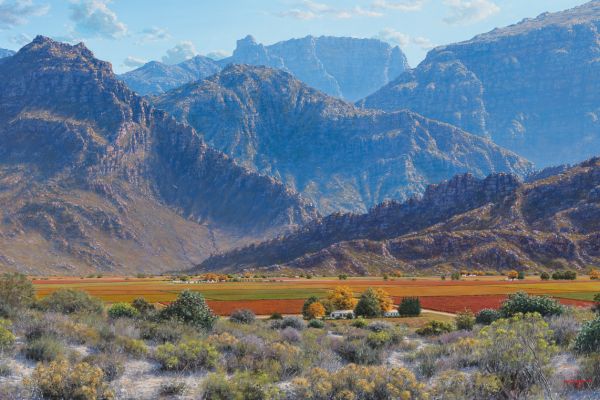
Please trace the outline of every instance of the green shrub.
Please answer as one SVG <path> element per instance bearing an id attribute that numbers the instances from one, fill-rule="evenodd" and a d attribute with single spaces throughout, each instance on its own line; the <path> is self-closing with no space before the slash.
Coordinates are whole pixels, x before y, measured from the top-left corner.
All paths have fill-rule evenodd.
<path id="1" fill-rule="evenodd" d="M 275 312 L 268 318 L 271 320 L 279 320 L 283 319 L 283 317 L 281 313 Z"/>
<path id="2" fill-rule="evenodd" d="M 24 348 L 24 353 L 25 357 L 31 360 L 43 362 L 54 361 L 63 355 L 65 351 L 63 344 L 56 339 L 52 337 L 43 336 L 32 340 L 27 343 Z"/>
<path id="3" fill-rule="evenodd" d="M 137 311 L 140 318 L 147 319 L 154 317 L 156 313 L 156 307 L 152 304 L 148 302 L 143 298 L 135 298 L 131 304 Z"/>
<path id="4" fill-rule="evenodd" d="M 305 329 L 305 322 L 300 318 L 292 316 L 288 316 L 280 320 L 275 320 L 271 322 L 271 329 L 277 329 L 282 330 L 289 327 L 295 329 L 299 331 Z"/>
<path id="5" fill-rule="evenodd" d="M 365 292 L 362 293 L 360 298 L 355 308 L 354 312 L 356 316 L 360 317 L 373 318 L 382 316 L 383 312 L 381 308 L 378 296 L 372 288 L 368 288 Z"/>
<path id="6" fill-rule="evenodd" d="M 361 317 L 358 318 L 351 322 L 351 326 L 358 328 L 365 328 L 368 324 L 367 320 Z"/>
<path id="7" fill-rule="evenodd" d="M 543 280 L 548 280 L 550 279 L 550 275 L 546 272 L 542 272 L 540 275 L 540 279 Z"/>
<path id="8" fill-rule="evenodd" d="M 452 370 L 446 370 L 434 379 L 433 389 L 432 394 L 434 399 L 457 400 L 471 399 L 475 400 L 484 399 L 496 399 L 501 398 L 501 383 L 497 376 L 478 372 L 472 375 L 463 372 Z"/>
<path id="9" fill-rule="evenodd" d="M 34 303 L 35 297 L 35 291 L 31 282 L 25 275 L 16 273 L 6 273 L 1 275 L 0 276 L 0 316 L 11 316 L 18 312 L 18 310 L 29 307 Z"/>
<path id="10" fill-rule="evenodd" d="M 171 342 L 176 342 L 186 335 L 193 334 L 195 329 L 176 320 L 168 320 L 166 321 L 158 322 L 144 321 L 139 324 L 140 336 L 141 339 L 162 343 Z"/>
<path id="11" fill-rule="evenodd" d="M 464 312 L 460 312 L 456 314 L 455 320 L 456 328 L 459 330 L 465 330 L 469 331 L 473 329 L 474 325 L 475 325 L 476 319 L 474 315 L 471 311 L 465 310 Z"/>
<path id="12" fill-rule="evenodd" d="M 557 271 L 552 274 L 552 279 L 557 280 L 575 280 L 578 274 L 574 271 L 570 271 L 566 270 L 567 271 Z"/>
<path id="13" fill-rule="evenodd" d="M 417 297 L 406 297 L 401 300 L 401 302 L 398 307 L 398 311 L 401 316 L 420 316 L 421 312 L 421 308 L 420 299 Z"/>
<path id="14" fill-rule="evenodd" d="M 477 313 L 476 318 L 476 323 L 484 325 L 489 325 L 493 322 L 501 318 L 501 315 L 499 311 L 494 309 L 482 309 Z"/>
<path id="15" fill-rule="evenodd" d="M 305 300 L 305 301 L 303 305 L 302 312 L 303 317 L 306 319 L 311 319 L 311 315 L 309 315 L 309 308 L 312 304 L 320 302 L 319 298 L 315 296 L 312 296 Z"/>
<path id="16" fill-rule="evenodd" d="M 325 327 L 325 323 L 323 321 L 314 319 L 312 320 L 310 320 L 308 324 L 308 327 L 311 328 L 321 329 Z"/>
<path id="17" fill-rule="evenodd" d="M 49 295 L 39 302 L 39 306 L 42 310 L 67 314 L 81 313 L 90 314 L 101 314 L 103 311 L 103 304 L 101 300 L 90 296 L 87 292 L 70 289 L 59 289 Z"/>
<path id="18" fill-rule="evenodd" d="M 351 340 L 347 339 L 337 343 L 334 346 L 334 350 L 345 362 L 363 365 L 374 365 L 382 363 L 382 353 L 381 349 L 373 347 L 369 344 L 366 338 L 361 338 Z"/>
<path id="19" fill-rule="evenodd" d="M 526 279 L 525 278 L 525 272 L 523 271 L 519 271 L 517 275 L 517 279 L 522 280 Z"/>
<path id="20" fill-rule="evenodd" d="M 579 353 L 588 354 L 596 352 L 600 352 L 600 317 L 596 318 L 596 319 L 586 322 L 581 329 L 575 340 L 574 349 Z"/>
<path id="21" fill-rule="evenodd" d="M 134 318 L 139 315 L 139 311 L 132 305 L 128 303 L 114 303 L 108 310 L 108 316 L 113 319 L 124 318 Z"/>
<path id="22" fill-rule="evenodd" d="M 563 306 L 558 301 L 546 296 L 531 296 L 524 292 L 517 292 L 519 293 L 510 294 L 505 302 L 501 305 L 500 310 L 503 317 L 510 317 L 519 313 L 525 314 L 528 313 L 538 313 L 543 316 L 556 315 L 562 314 L 564 310 Z"/>
<path id="23" fill-rule="evenodd" d="M 115 341 L 116 346 L 126 353 L 132 356 L 137 357 L 142 357 L 148 354 L 149 350 L 144 341 L 135 339 L 125 336 L 118 336 Z"/>
<path id="24" fill-rule="evenodd" d="M 416 333 L 422 336 L 435 336 L 453 331 L 453 327 L 452 324 L 441 321 L 435 320 L 431 320 L 421 327 L 416 330 Z"/>
<path id="25" fill-rule="evenodd" d="M 60 360 L 45 364 L 38 364 L 31 376 L 30 383 L 33 388 L 40 394 L 43 399 L 55 400 L 62 399 L 87 400 L 108 400 L 114 398 L 114 394 L 103 381 L 104 376 L 100 368 L 95 367 L 85 363 L 72 364 L 65 360 Z"/>
<path id="26" fill-rule="evenodd" d="M 9 365 L 0 362 L 0 377 L 8 377 L 12 375 L 12 371 Z M 2 398 L 2 394 L 0 391 L 0 398 Z"/>
<path id="27" fill-rule="evenodd" d="M 246 309 L 241 309 L 233 311 L 229 318 L 231 322 L 242 324 L 251 324 L 256 320 L 256 316 L 253 311 Z"/>
<path id="28" fill-rule="evenodd" d="M 184 394 L 186 390 L 187 386 L 185 382 L 181 381 L 176 381 L 172 382 L 167 382 L 160 385 L 159 391 L 160 396 L 179 396 Z"/>
<path id="29" fill-rule="evenodd" d="M 200 293 L 189 291 L 183 291 L 174 302 L 161 311 L 161 317 L 164 319 L 174 319 L 195 327 L 199 329 L 210 330 L 218 318 L 207 305 L 204 298 Z"/>
<path id="30" fill-rule="evenodd" d="M 203 395 L 203 399 L 218 400 L 274 400 L 283 398 L 280 390 L 272 383 L 272 379 L 267 375 L 263 373 L 259 374 L 251 374 L 247 372 L 238 372 L 229 378 L 224 373 L 215 373 L 208 375 L 204 382 Z"/>
<path id="31" fill-rule="evenodd" d="M 477 336 L 478 343 L 473 349 L 479 356 L 479 368 L 498 377 L 505 393 L 510 392 L 514 398 L 529 398 L 527 395 L 532 388 L 544 384 L 545 376 L 550 376 L 553 371 L 551 363 L 552 357 L 557 354 L 558 348 L 552 344 L 552 332 L 542 317 L 538 314 L 518 314 L 507 319 L 500 319 L 482 329 Z"/>
<path id="32" fill-rule="evenodd" d="M 81 361 L 99 368 L 100 368 L 103 373 L 104 379 L 110 382 L 120 378 L 123 374 L 125 369 L 124 366 L 126 360 L 122 354 L 108 353 L 96 353 L 86 357 Z"/>
<path id="33" fill-rule="evenodd" d="M 0 354 L 7 351 L 12 349 L 14 345 L 16 338 L 13 333 L 9 330 L 10 322 L 2 319 L 0 319 Z"/>
<path id="34" fill-rule="evenodd" d="M 581 367 L 582 376 L 586 379 L 590 379 L 591 381 L 590 387 L 595 388 L 600 388 L 600 353 L 592 353 L 583 358 L 580 363 Z"/>
<path id="35" fill-rule="evenodd" d="M 155 353 L 155 357 L 161 365 L 162 369 L 178 371 L 206 369 L 211 369 L 215 367 L 219 356 L 219 354 L 215 347 L 208 343 L 200 340 L 193 339 L 184 341 L 177 344 L 168 343 L 158 346 Z"/>
<path id="36" fill-rule="evenodd" d="M 453 272 L 451 275 L 451 280 L 461 280 L 461 276 L 460 272 Z"/>

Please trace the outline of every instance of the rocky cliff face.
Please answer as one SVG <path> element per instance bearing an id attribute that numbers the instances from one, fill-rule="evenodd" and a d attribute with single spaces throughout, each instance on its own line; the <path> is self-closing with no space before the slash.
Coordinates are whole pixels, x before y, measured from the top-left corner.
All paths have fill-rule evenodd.
<path id="1" fill-rule="evenodd" d="M 422 193 L 427 185 L 447 179 L 458 173 L 470 172 L 479 177 L 495 172 L 526 173 L 530 167 L 529 163 L 487 141 L 446 124 L 439 123 L 409 112 L 388 113 L 360 110 L 348 103 L 325 95 L 305 85 L 288 73 L 270 68 L 233 65 L 207 80 L 188 85 L 159 97 L 156 104 L 203 134 L 208 143 L 230 155 L 244 165 L 282 181 L 312 200 L 324 214 L 342 210 L 363 211 L 387 199 L 404 200 L 413 195 Z"/>
<path id="2" fill-rule="evenodd" d="M 219 61 L 220 65 L 238 64 L 262 65 L 286 70 L 308 85 L 332 96 L 352 101 L 357 100 L 373 92 L 392 80 L 408 68 L 406 57 L 398 47 L 392 47 L 386 43 L 375 39 L 361 39 L 342 37 L 308 37 L 283 41 L 270 46 L 264 46 L 256 42 L 253 37 L 249 36 L 237 42 L 237 47 L 232 57 Z"/>
<path id="3" fill-rule="evenodd" d="M 289 236 L 210 258 L 197 267 L 202 270 L 219 269 L 232 271 L 246 269 L 285 270 L 332 274 L 342 272 L 358 274 L 371 274 L 394 271 L 417 273 L 447 273 L 454 270 L 471 269 L 501 271 L 511 269 L 536 271 L 561 268 L 586 269 L 600 264 L 600 159 L 593 159 L 562 172 L 527 184 L 521 184 L 509 175 L 492 176 L 482 181 L 468 176 L 458 177 L 446 183 L 432 187 L 420 201 L 383 205 L 364 215 L 338 215 L 318 220 Z"/>
<path id="4" fill-rule="evenodd" d="M 408 68 L 406 57 L 400 49 L 374 39 L 361 39 L 337 37 L 308 37 L 280 42 L 270 46 L 265 46 L 256 42 L 252 35 L 237 41 L 237 46 L 232 56 L 218 61 L 200 56 L 177 65 L 167 65 L 154 61 L 120 76 L 135 92 L 144 95 L 157 95 L 191 82 L 206 78 L 230 64 L 244 64 L 277 68 L 289 72 L 310 86 L 336 97 L 355 101 L 375 91 L 398 76 Z"/>
<path id="5" fill-rule="evenodd" d="M 114 76 L 110 64 L 97 60 L 84 45 L 71 46 L 38 36 L 34 41 L 0 64 L 0 200 L 1 208 L 0 239 L 0 268 L 34 272 L 75 273 L 97 269 L 115 272 L 172 270 L 196 263 L 219 248 L 261 237 L 302 224 L 316 217 L 316 212 L 293 192 L 271 178 L 258 176 L 237 165 L 226 156 L 208 147 L 192 128 L 183 126 L 136 95 Z"/>
<path id="6" fill-rule="evenodd" d="M 490 138 L 498 144 L 516 152 L 540 166 L 577 162 L 600 153 L 600 95 L 599 30 L 600 24 L 600 2 L 594 1 L 560 13 L 544 14 L 508 27 L 494 30 L 465 42 L 439 47 L 431 51 L 418 67 L 405 73 L 382 89 L 360 102 L 361 106 L 386 110 L 409 109 L 429 117 L 453 124 L 473 133 Z"/>
<path id="7" fill-rule="evenodd" d="M 209 58 L 201 56 L 197 56 L 191 59 L 175 65 L 169 65 L 156 61 L 150 62 L 139 68 L 119 76 L 132 90 L 141 95 L 149 95 L 160 94 L 181 86 L 186 83 L 203 79 L 208 77 L 220 71 L 220 67 L 216 62 Z"/>

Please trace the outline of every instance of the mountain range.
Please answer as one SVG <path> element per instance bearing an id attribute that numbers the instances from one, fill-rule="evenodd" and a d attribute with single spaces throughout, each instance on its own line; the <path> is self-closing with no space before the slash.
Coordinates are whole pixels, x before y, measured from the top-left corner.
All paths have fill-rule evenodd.
<path id="1" fill-rule="evenodd" d="M 0 48 L 0 59 L 4 58 L 9 57 L 15 54 L 15 52 L 11 50 L 5 49 Z"/>
<path id="2" fill-rule="evenodd" d="M 293 39 L 266 46 L 259 43 L 250 35 L 237 42 L 237 46 L 231 57 L 216 61 L 206 57 L 198 56 L 176 65 L 168 65 L 154 61 L 135 70 L 121 75 L 121 79 L 140 95 L 157 95 L 191 82 L 206 78 L 230 64 L 244 64 L 270 67 L 285 70 L 304 82 L 308 85 L 332 96 L 353 101 L 360 99 L 372 93 L 398 76 L 408 68 L 406 57 L 399 47 L 393 47 L 386 43 L 376 39 L 363 39 L 325 36 L 317 37 L 309 36 L 299 39 Z"/>
<path id="3" fill-rule="evenodd" d="M 438 47 L 429 52 L 425 60 L 359 103 L 362 107 L 391 111 L 401 109 L 409 109 L 428 117 L 447 122 L 478 135 L 491 138 L 497 144 L 511 150 L 535 163 L 539 167 L 581 161 L 600 153 L 600 2 L 596 0 L 572 9 L 556 13 L 545 13 L 534 19 L 526 19 L 517 24 L 479 35 L 468 41 Z"/>
<path id="4" fill-rule="evenodd" d="M 503 271 L 512 269 L 530 271 L 569 268 L 583 269 L 600 263 L 600 158 L 595 158 L 558 173 L 526 184 L 512 175 L 496 174 L 482 180 L 469 175 L 458 176 L 446 182 L 429 187 L 421 199 L 414 199 L 402 204 L 396 202 L 383 204 L 362 215 L 338 214 L 316 220 L 296 231 L 283 237 L 211 257 L 198 266 L 194 271 L 263 271 L 320 273 L 329 275 L 343 273 L 370 275 L 401 270 L 408 273 L 446 273 L 460 269 Z"/>
<path id="5" fill-rule="evenodd" d="M 275 234 L 305 223 L 317 217 L 317 212 L 294 192 L 271 178 L 257 175 L 238 165 L 225 155 L 207 146 L 193 128 L 182 125 L 135 94 L 116 78 L 109 63 L 97 60 L 83 44 L 72 46 L 39 36 L 16 54 L 0 61 L 0 268 L 25 272 L 70 274 L 97 270 L 121 273 L 143 270 L 157 272 L 191 266 L 220 249 Z"/>
<path id="6" fill-rule="evenodd" d="M 306 85 L 287 72 L 277 69 L 244 65 L 230 65 L 221 72 L 205 80 L 192 83 L 169 92 L 155 99 L 155 105 L 196 129 L 210 145 L 234 158 L 242 165 L 280 180 L 312 201 L 323 214 L 340 211 L 364 211 L 387 199 L 404 200 L 423 191 L 428 184 L 451 178 L 455 174 L 470 172 L 481 178 L 496 171 L 525 175 L 533 168 L 527 161 L 483 138 L 472 135 L 450 125 L 427 119 L 409 111 L 387 112 L 359 109 L 351 104 L 325 94 Z"/>

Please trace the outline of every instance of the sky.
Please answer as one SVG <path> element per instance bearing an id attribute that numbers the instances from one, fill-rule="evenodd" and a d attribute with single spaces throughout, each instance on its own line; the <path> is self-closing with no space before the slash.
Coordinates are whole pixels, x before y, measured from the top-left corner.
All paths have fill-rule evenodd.
<path id="1" fill-rule="evenodd" d="M 362 38 L 377 38 L 401 47 L 406 54 L 411 66 L 416 66 L 434 46 L 466 40 L 480 33 L 515 23 L 525 18 L 533 18 L 543 12 L 553 12 L 584 4 L 581 0 L 135 0 L 0 0 L 0 47 L 17 50 L 40 34 L 71 43 L 83 42 L 101 59 L 111 62 L 116 72 L 120 73 L 136 68 L 151 60 L 156 60 L 174 64 L 198 54 L 219 58 L 231 54 L 238 40 L 251 33 L 258 42 L 266 44 L 309 35 L 348 36 Z"/>

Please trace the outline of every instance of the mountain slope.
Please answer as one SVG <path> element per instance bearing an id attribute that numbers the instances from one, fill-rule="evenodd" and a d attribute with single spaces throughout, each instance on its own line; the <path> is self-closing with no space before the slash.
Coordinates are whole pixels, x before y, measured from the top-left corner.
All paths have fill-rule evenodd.
<path id="1" fill-rule="evenodd" d="M 406 58 L 399 47 L 392 47 L 386 43 L 375 39 L 362 39 L 338 37 L 314 37 L 310 36 L 300 39 L 292 39 L 267 46 L 257 43 L 251 35 L 237 42 L 237 46 L 232 56 L 218 61 L 200 56 L 176 65 L 168 65 L 158 62 L 151 62 L 135 70 L 119 76 L 134 90 L 141 95 L 158 95 L 187 83 L 206 78 L 230 64 L 243 64 L 265 66 L 281 69 L 291 73 L 310 86 L 336 97 L 357 100 L 373 92 L 392 80 L 408 68 Z"/>
<path id="2" fill-rule="evenodd" d="M 528 162 L 488 141 L 447 125 L 432 121 L 410 112 L 389 113 L 360 110 L 348 103 L 328 96 L 305 85 L 288 73 L 270 68 L 233 65 L 209 79 L 182 87 L 156 99 L 156 105 L 197 129 L 212 146 L 230 155 L 244 165 L 279 179 L 311 199 L 324 214 L 342 210 L 364 211 L 386 199 L 404 199 L 423 192 L 427 184 L 441 181 L 459 173 L 471 172 L 480 177 L 493 172 L 526 173 L 530 167 Z"/>
<path id="3" fill-rule="evenodd" d="M 5 49 L 1 49 L 0 47 L 0 59 L 4 58 L 9 57 L 15 54 L 15 52 L 11 50 Z"/>
<path id="4" fill-rule="evenodd" d="M 186 83 L 206 78 L 220 71 L 220 67 L 216 62 L 209 58 L 201 56 L 195 56 L 195 57 L 175 65 L 169 65 L 154 61 L 150 62 L 139 68 L 119 76 L 130 88 L 140 95 L 159 94 L 181 86 Z"/>
<path id="5" fill-rule="evenodd" d="M 560 13 L 547 14 L 477 36 L 468 41 L 439 47 L 429 52 L 425 60 L 416 68 L 406 72 L 392 82 L 359 103 L 362 107 L 386 110 L 410 109 L 425 116 L 447 122 L 479 135 L 489 137 L 496 143 L 518 153 L 541 167 L 580 161 L 600 153 L 600 57 L 600 2 L 594 1 Z"/>
<path id="6" fill-rule="evenodd" d="M 116 79 L 108 63 L 97 60 L 83 44 L 72 46 L 38 37 L 15 55 L 0 64 L 0 202 L 1 206 L 0 239 L 0 268 L 34 272 L 76 273 L 98 269 L 111 272 L 162 271 L 196 263 L 218 249 L 269 235 L 309 221 L 317 214 L 291 191 L 272 179 L 253 174 L 207 146 L 192 128 L 181 125 L 162 111 L 158 111 Z"/>
<path id="7" fill-rule="evenodd" d="M 558 174 L 526 184 L 520 183 L 510 176 L 492 176 L 483 181 L 468 177 L 459 177 L 430 189 L 422 200 L 409 202 L 403 205 L 391 204 L 383 205 L 364 215 L 338 215 L 317 221 L 286 237 L 208 258 L 196 270 L 213 270 L 236 271 L 248 269 L 307 271 L 330 274 L 344 272 L 359 274 L 373 274 L 385 271 L 399 271 L 415 273 L 444 273 L 460 269 L 499 270 L 539 270 L 561 268 L 585 269 L 600 264 L 600 159 L 593 159 Z"/>

